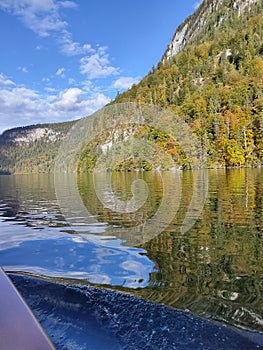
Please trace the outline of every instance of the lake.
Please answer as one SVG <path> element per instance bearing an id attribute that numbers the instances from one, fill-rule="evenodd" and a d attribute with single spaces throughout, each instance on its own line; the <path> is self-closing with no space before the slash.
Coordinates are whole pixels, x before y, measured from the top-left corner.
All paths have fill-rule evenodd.
<path id="1" fill-rule="evenodd" d="M 263 331 L 263 169 L 241 169 L 197 171 L 135 172 L 108 174 L 75 174 L 72 181 L 69 175 L 62 174 L 54 180 L 53 174 L 0 176 L 0 264 L 8 272 L 18 272 L 37 277 L 41 276 L 55 281 L 88 284 L 127 292 L 154 302 L 181 310 L 189 310 L 197 315 L 247 329 Z M 75 189 L 69 184 L 77 180 Z M 79 196 L 76 200 L 76 188 Z"/>

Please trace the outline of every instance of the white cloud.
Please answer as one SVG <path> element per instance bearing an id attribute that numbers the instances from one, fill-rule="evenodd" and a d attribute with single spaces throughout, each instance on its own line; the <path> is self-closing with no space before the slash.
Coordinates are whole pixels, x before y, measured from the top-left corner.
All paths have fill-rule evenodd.
<path id="1" fill-rule="evenodd" d="M 76 1 L 64 0 L 0 0 L 0 9 L 18 18 L 28 28 L 41 37 L 45 37 L 50 36 L 56 43 L 60 52 L 68 56 L 81 55 L 78 60 L 80 73 L 84 75 L 84 81 L 77 84 L 75 80 L 66 76 L 64 67 L 58 67 L 54 74 L 49 77 L 43 77 L 42 82 L 44 86 L 42 94 L 34 90 L 19 86 L 3 74 L 0 73 L 0 130 L 20 125 L 26 125 L 34 123 L 54 122 L 79 118 L 83 116 L 88 115 L 110 102 L 110 98 L 105 95 L 107 93 L 93 85 L 92 80 L 98 78 L 117 76 L 120 72 L 119 67 L 114 67 L 107 52 L 107 48 L 98 46 L 94 48 L 89 43 L 80 43 L 73 40 L 72 34 L 68 29 L 68 24 L 63 18 L 63 11 L 70 11 L 77 7 Z M 70 89 L 59 91 L 53 89 L 52 80 L 55 76 L 67 79 Z M 124 85 L 129 83 L 120 80 L 115 82 L 116 86 Z M 26 73 L 28 71 L 27 67 L 21 66 L 17 68 L 22 72 Z M 42 50 L 44 47 L 37 45 L 34 50 Z"/>
<path id="2" fill-rule="evenodd" d="M 105 77 L 119 74 L 119 69 L 118 67 L 114 67 L 110 65 L 109 55 L 106 52 L 107 48 L 105 47 L 99 47 L 96 52 L 89 56 L 82 57 L 80 60 L 80 70 L 81 74 L 86 75 L 89 79 L 93 79 Z"/>
<path id="3" fill-rule="evenodd" d="M 35 100 L 37 97 L 37 93 L 31 89 L 27 89 L 23 87 L 16 87 L 10 90 L 4 89 L 0 90 L 0 100 L 1 110 L 3 110 L 6 108 L 10 108 L 15 109 L 27 105 L 28 108 L 31 108 L 35 102 Z"/>
<path id="4" fill-rule="evenodd" d="M 4 74 L 0 73 L 0 87 L 2 86 L 6 86 L 15 85 L 15 83 L 11 80 L 7 78 Z"/>
<path id="5" fill-rule="evenodd" d="M 82 91 L 78 88 L 71 88 L 62 93 L 61 91 L 59 99 L 55 102 L 56 107 L 58 107 L 62 109 L 65 109 L 70 110 L 75 109 L 80 101 L 80 97 L 82 93 Z"/>
<path id="6" fill-rule="evenodd" d="M 62 77 L 60 78 L 65 78 L 65 73 L 64 75 L 65 71 L 65 68 L 62 67 L 60 68 L 56 71 L 55 75 Z"/>
<path id="7" fill-rule="evenodd" d="M 121 77 L 115 81 L 112 86 L 117 89 L 121 89 L 119 90 L 125 89 L 129 89 L 133 84 L 137 84 L 140 80 L 142 78 L 138 77 Z"/>
<path id="8" fill-rule="evenodd" d="M 48 92 L 51 92 L 52 93 L 56 91 L 56 89 L 51 87 L 45 87 L 44 90 Z"/>
<path id="9" fill-rule="evenodd" d="M 42 80 L 42 82 L 49 83 L 50 83 L 51 79 L 50 81 L 50 78 L 46 77 L 43 77 Z"/>
<path id="10" fill-rule="evenodd" d="M 60 33 L 59 37 L 57 38 L 58 44 L 59 42 L 61 52 L 69 56 L 79 55 L 81 54 L 94 53 L 95 51 L 91 46 L 90 44 L 85 44 L 81 45 L 80 43 L 76 42 L 74 42 L 72 38 L 72 34 L 68 31 L 64 29 Z"/>
<path id="11" fill-rule="evenodd" d="M 75 84 L 76 82 L 74 78 L 69 78 L 68 80 L 68 84 L 71 85 Z"/>
<path id="12" fill-rule="evenodd" d="M 60 1 L 59 3 L 61 7 L 68 8 L 76 8 L 77 6 L 77 4 L 73 1 Z"/>
<path id="13" fill-rule="evenodd" d="M 106 47 L 99 47 L 93 48 L 89 43 L 80 43 L 73 40 L 71 32 L 67 29 L 68 23 L 62 19 L 61 11 L 66 8 L 68 12 L 78 6 L 75 1 L 67 0 L 0 0 L 0 8 L 14 16 L 18 17 L 24 24 L 28 28 L 29 28 L 41 37 L 51 36 L 55 41 L 60 51 L 67 56 L 73 56 L 80 55 L 84 56 L 80 60 L 80 72 L 88 79 L 95 79 L 113 76 L 119 74 L 120 70 L 118 67 L 114 67 L 110 62 L 109 54 Z M 65 68 L 59 68 L 55 75 L 66 79 Z M 18 67 L 22 72 L 27 73 L 27 67 Z M 47 78 L 42 82 L 50 83 L 51 79 Z M 38 45 L 35 50 L 40 50 L 43 48 Z M 68 84 L 74 84 L 72 78 Z"/>
<path id="14" fill-rule="evenodd" d="M 40 95 L 37 91 L 23 87 L 18 87 L 4 76 L 0 73 L 0 84 L 3 80 L 2 88 L 0 85 L 0 132 L 12 127 L 28 125 L 38 123 L 65 121 L 80 118 L 90 114 L 101 108 L 106 104 L 110 102 L 110 98 L 101 93 L 86 93 L 86 91 L 78 88 L 71 88 L 60 92 L 56 94 L 54 89 L 46 91 L 48 92 L 48 96 Z"/>
<path id="15" fill-rule="evenodd" d="M 28 73 L 28 71 L 27 67 L 23 67 L 19 66 L 18 69 L 19 70 L 23 72 L 24 73 Z"/>
<path id="16" fill-rule="evenodd" d="M 42 0 L 0 0 L 0 9 L 1 9 L 19 18 L 24 24 L 28 28 L 40 36 L 45 37 L 52 35 L 54 36 L 62 52 L 67 55 L 77 55 L 91 53 L 93 48 L 88 44 L 82 44 L 73 41 L 71 33 L 67 29 L 68 23 L 62 19 L 60 12 L 62 8 L 73 9 L 77 7 L 77 4 L 73 1 Z M 41 46 L 36 46 L 36 50 L 40 50 Z"/>
<path id="17" fill-rule="evenodd" d="M 83 116 L 87 114 L 87 110 L 88 111 L 93 111 L 101 107 L 110 102 L 110 99 L 102 93 L 97 93 L 93 95 L 91 99 L 86 99 L 81 96 L 85 93 L 81 89 L 77 88 L 70 88 L 65 91 L 59 94 L 59 98 L 54 102 L 54 106 L 61 110 L 73 111 L 74 110 L 82 110 L 86 112 Z"/>
<path id="18" fill-rule="evenodd" d="M 29 28 L 40 36 L 45 37 L 50 35 L 50 32 L 56 31 L 60 31 L 67 26 L 67 22 L 63 21 L 59 13 L 60 6 L 64 3 L 60 3 L 54 0 L 1 0 L 0 5 L 0 9 L 4 10 L 20 18 L 25 26 Z"/>

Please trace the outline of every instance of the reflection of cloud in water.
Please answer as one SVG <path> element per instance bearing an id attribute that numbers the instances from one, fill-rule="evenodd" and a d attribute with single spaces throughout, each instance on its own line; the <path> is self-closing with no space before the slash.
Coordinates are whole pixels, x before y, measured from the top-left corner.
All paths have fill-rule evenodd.
<path id="1" fill-rule="evenodd" d="M 0 251 L 12 248 L 19 247 L 24 241 L 43 240 L 50 238 L 50 230 L 37 230 L 29 229 L 21 225 L 11 225 L 5 222 L 1 222 L 1 232 Z M 57 239 L 61 237 L 61 234 L 53 228 L 52 231 L 52 238 Z"/>
<path id="2" fill-rule="evenodd" d="M 65 262 L 63 257 L 56 257 L 54 261 L 55 262 L 55 266 L 60 269 L 63 269 L 65 266 Z"/>
<path id="3" fill-rule="evenodd" d="M 34 230 L 21 226 L 18 229 L 17 225 L 6 225 L 6 228 L 1 235 L 1 241 L 0 245 L 1 257 L 0 263 L 6 270 L 15 271 L 22 271 L 40 275 L 55 277 L 85 279 L 92 283 L 104 284 L 121 285 L 132 288 L 144 287 L 148 285 L 149 275 L 154 269 L 154 264 L 147 256 L 142 255 L 146 251 L 134 247 L 120 246 L 122 241 L 98 239 L 94 239 L 95 235 L 88 235 L 74 234 L 70 235 L 59 231 L 59 229 L 53 229 Z"/>
<path id="4" fill-rule="evenodd" d="M 132 260 L 126 260 L 119 266 L 125 270 L 133 273 L 138 276 L 147 276 L 147 275 L 149 272 L 144 264 L 138 261 Z M 129 287 L 137 288 L 138 286 L 138 281 L 135 280 L 131 278 L 125 281 L 129 284 Z M 144 287 L 145 283 L 148 284 L 148 276 L 146 282 L 142 277 L 139 284 Z"/>

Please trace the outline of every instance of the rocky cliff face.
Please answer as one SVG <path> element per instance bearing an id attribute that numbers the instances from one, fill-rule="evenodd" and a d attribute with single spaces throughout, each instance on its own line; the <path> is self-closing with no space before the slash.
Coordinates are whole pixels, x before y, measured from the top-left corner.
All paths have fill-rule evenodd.
<path id="1" fill-rule="evenodd" d="M 5 131 L 0 137 L 0 174 L 40 172 L 46 172 L 52 169 L 54 160 L 60 143 L 73 124 L 75 122 L 64 122 L 66 123 L 42 124 L 15 128 Z"/>
<path id="2" fill-rule="evenodd" d="M 28 144 L 42 139 L 48 142 L 48 141 L 53 142 L 61 138 L 61 132 L 54 131 L 52 128 L 37 126 L 35 128 L 31 127 L 25 128 L 17 128 L 7 131 L 2 135 L 1 136 L 1 141 L 7 144 L 24 144 L 22 143 Z"/>
<path id="3" fill-rule="evenodd" d="M 32 125 L 24 127 L 19 127 L 7 130 L 0 136 L 0 145 L 13 146 L 24 145 L 32 143 L 39 141 L 46 142 L 55 142 L 61 140 L 65 135 L 73 124 L 73 122 L 68 122 L 64 123 L 61 123 Z"/>
<path id="4" fill-rule="evenodd" d="M 215 27 L 219 26 L 222 21 L 233 11 L 237 11 L 238 15 L 244 11 L 248 11 L 251 4 L 262 0 L 204 0 L 194 14 L 190 16 L 179 26 L 174 35 L 171 42 L 168 46 L 162 58 L 162 63 L 169 59 L 175 55 L 184 48 L 186 44 L 190 42 L 200 31 L 205 29 L 208 25 L 207 20 L 209 18 L 211 22 L 211 15 L 216 12 L 219 13 L 219 9 L 222 8 L 222 15 L 220 16 L 218 15 L 214 16 L 213 23 L 209 22 L 210 27 L 211 24 Z"/>

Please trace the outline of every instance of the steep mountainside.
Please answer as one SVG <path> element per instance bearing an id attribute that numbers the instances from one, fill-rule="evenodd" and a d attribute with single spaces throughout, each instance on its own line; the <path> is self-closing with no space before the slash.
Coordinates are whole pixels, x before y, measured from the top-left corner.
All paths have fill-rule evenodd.
<path id="1" fill-rule="evenodd" d="M 0 137 L 0 174 L 20 173 L 37 172 L 47 172 L 52 169 L 55 156 L 56 156 L 57 150 L 62 140 L 74 122 L 65 122 L 67 123 L 42 124 L 16 128 L 5 131 Z"/>
<path id="2" fill-rule="evenodd" d="M 162 58 L 163 63 L 168 59 L 180 52 L 186 45 L 191 43 L 192 39 L 193 39 L 201 32 L 207 32 L 213 27 L 215 28 L 220 26 L 221 23 L 232 14 L 232 10 L 234 10 L 238 16 L 243 12 L 249 9 L 251 4 L 257 2 L 257 0 L 236 0 L 232 1 L 216 0 L 204 0 L 202 4 L 193 15 L 189 16 L 177 29 L 173 38 L 171 42 L 168 46 Z"/>
<path id="3" fill-rule="evenodd" d="M 157 68 L 148 74 L 140 83 L 116 98 L 116 102 L 122 102 L 134 100 L 143 103 L 153 103 L 172 110 L 190 125 L 193 132 L 201 139 L 204 151 L 208 154 L 208 166 L 225 166 L 258 165 L 263 163 L 263 12 L 263 1 L 239 0 L 210 1 L 205 0 L 194 15 L 190 16 L 179 28 Z"/>
<path id="4" fill-rule="evenodd" d="M 263 2 L 259 0 L 204 0 L 195 13 L 186 19 L 179 27 L 158 65 L 138 84 L 118 96 L 112 103 L 133 101 L 140 103 L 154 104 L 171 110 L 183 120 L 187 122 L 202 143 L 203 150 L 207 155 L 208 166 L 216 167 L 229 166 L 258 165 L 263 163 Z M 12 172 L 51 171 L 57 148 L 72 123 L 62 123 L 14 129 L 6 132 L 0 138 L 0 172 Z M 155 130 L 146 129 L 137 131 L 148 139 L 154 140 L 166 150 L 178 154 L 175 141 Z M 96 145 L 90 145 L 85 149 L 81 159 L 81 169 L 90 169 L 96 160 L 89 154 Z M 109 141 L 105 133 L 101 138 L 101 143 L 106 145 Z M 182 160 L 176 158 L 177 164 Z M 124 169 L 132 165 L 126 164 Z M 112 136 L 112 131 L 107 134 Z M 122 131 L 117 129 L 118 134 Z M 187 162 L 180 165 L 185 166 Z"/>

